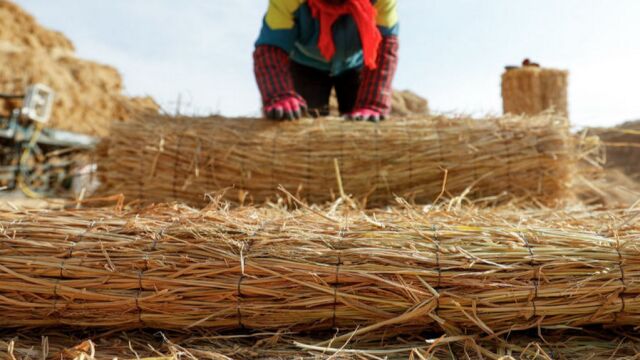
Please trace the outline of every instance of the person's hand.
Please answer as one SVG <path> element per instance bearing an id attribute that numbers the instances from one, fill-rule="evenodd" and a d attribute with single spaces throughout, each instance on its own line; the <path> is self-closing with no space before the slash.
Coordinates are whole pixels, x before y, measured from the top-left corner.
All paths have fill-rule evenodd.
<path id="1" fill-rule="evenodd" d="M 385 119 L 385 116 L 381 112 L 370 109 L 364 108 L 362 109 L 357 109 L 350 113 L 345 116 L 349 120 L 360 121 L 379 122 Z"/>
<path id="2" fill-rule="evenodd" d="M 293 96 L 288 96 L 264 108 L 264 112 L 266 117 L 273 120 L 292 120 L 301 118 L 307 109 L 307 105 L 303 99 Z"/>

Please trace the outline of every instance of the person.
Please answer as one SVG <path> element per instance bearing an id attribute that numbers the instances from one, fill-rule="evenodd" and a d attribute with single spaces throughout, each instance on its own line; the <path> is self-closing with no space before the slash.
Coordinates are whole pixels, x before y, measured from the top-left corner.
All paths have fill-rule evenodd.
<path id="1" fill-rule="evenodd" d="M 282 120 L 299 119 L 305 112 L 313 116 L 325 116 L 329 114 L 329 102 L 331 91 L 335 89 L 341 115 L 349 120 L 382 121 L 391 111 L 392 84 L 398 61 L 399 42 L 398 37 L 399 25 L 396 0 L 270 0 L 253 56 L 255 75 L 262 98 L 264 115 L 269 119 Z"/>

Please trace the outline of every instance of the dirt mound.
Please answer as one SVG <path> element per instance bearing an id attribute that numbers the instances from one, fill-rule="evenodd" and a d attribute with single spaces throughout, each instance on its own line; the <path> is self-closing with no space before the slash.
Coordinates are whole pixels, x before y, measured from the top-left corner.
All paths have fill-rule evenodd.
<path id="1" fill-rule="evenodd" d="M 0 15 L 3 19 L 0 25 L 0 61 L 3 65 L 0 69 L 0 93 L 22 94 L 28 85 L 40 82 L 51 87 L 57 93 L 50 127 L 99 136 L 107 136 L 112 120 L 126 120 L 134 113 L 151 111 L 156 112 L 159 107 L 151 98 L 130 98 L 123 95 L 122 78 L 116 69 L 105 65 L 79 59 L 75 57 L 73 43 L 62 34 L 41 27 L 33 17 L 14 4 L 6 0 L 0 0 Z M 6 116 L 16 104 L 0 101 L 0 114 Z"/>
<path id="2" fill-rule="evenodd" d="M 591 129 L 597 135 L 598 135 L 606 146 L 607 156 L 607 160 L 606 165 L 608 168 L 619 169 L 623 171 L 632 178 L 640 181 L 640 120 L 625 123 L 615 128 L 607 128 Z"/>
<path id="3" fill-rule="evenodd" d="M 394 116 L 421 115 L 428 115 L 430 112 L 427 100 L 423 98 L 411 91 L 407 90 L 402 91 L 394 90 L 392 97 L 392 110 L 391 115 Z M 334 91 L 330 99 L 330 111 L 332 115 L 337 115 L 339 114 L 337 98 Z"/>

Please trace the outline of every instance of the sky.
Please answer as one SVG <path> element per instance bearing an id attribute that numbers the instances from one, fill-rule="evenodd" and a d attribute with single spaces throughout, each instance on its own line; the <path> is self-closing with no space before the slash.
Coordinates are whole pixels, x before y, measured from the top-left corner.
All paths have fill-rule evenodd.
<path id="1" fill-rule="evenodd" d="M 640 118 L 640 0 L 398 0 L 401 25 L 400 62 L 394 88 L 409 89 L 428 99 L 432 110 L 443 113 L 463 113 L 480 115 L 501 113 L 500 77 L 505 65 L 519 64 L 526 56 L 545 66 L 570 70 L 570 117 L 577 126 L 604 126 Z M 252 50 L 269 0 L 15 0 L 46 26 L 63 32 L 75 43 L 78 56 L 115 66 L 123 74 L 127 95 L 152 95 L 166 111 L 193 114 L 217 113 L 229 116 L 259 115 L 260 99 L 253 75 Z"/>

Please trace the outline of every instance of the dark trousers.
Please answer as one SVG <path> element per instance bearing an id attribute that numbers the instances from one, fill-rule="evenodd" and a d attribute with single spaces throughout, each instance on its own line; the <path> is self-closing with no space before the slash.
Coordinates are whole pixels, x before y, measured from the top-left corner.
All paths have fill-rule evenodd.
<path id="1" fill-rule="evenodd" d="M 354 110 L 359 88 L 361 81 L 360 70 L 358 69 L 347 71 L 337 76 L 330 76 L 329 73 L 291 61 L 291 71 L 296 92 L 306 100 L 308 107 L 311 116 L 326 116 L 330 114 L 329 101 L 332 89 L 335 89 L 339 106 L 340 115 L 349 113 Z"/>

